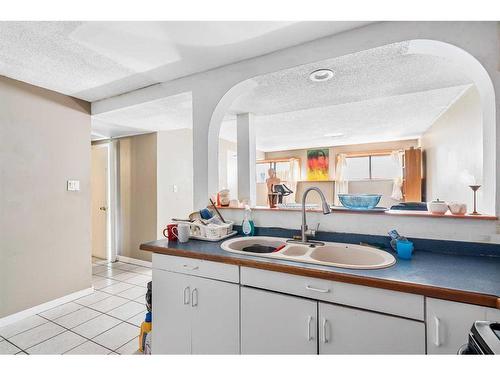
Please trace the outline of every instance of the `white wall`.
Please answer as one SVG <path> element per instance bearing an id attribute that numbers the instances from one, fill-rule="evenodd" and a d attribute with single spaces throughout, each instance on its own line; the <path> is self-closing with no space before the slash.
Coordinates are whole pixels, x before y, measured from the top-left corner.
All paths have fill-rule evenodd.
<path id="1" fill-rule="evenodd" d="M 426 167 L 426 192 L 429 200 L 438 199 L 448 201 L 462 202 L 467 203 L 470 212 L 472 208 L 473 200 L 472 192 L 468 185 L 473 183 L 467 179 L 468 175 L 474 176 L 478 183 L 482 183 L 483 154 L 481 104 L 478 91 L 472 87 L 444 113 L 434 123 L 424 134 L 421 140 L 421 145 L 423 149 Z M 483 193 L 480 188 L 478 192 L 478 197 L 481 203 L 479 207 L 480 212 L 494 214 L 494 208 L 491 202 L 482 201 Z"/>
<path id="2" fill-rule="evenodd" d="M 500 132 L 496 132 L 498 120 L 495 116 L 495 110 L 500 112 L 500 99 L 494 97 L 494 90 L 488 90 L 488 83 L 495 91 L 500 92 L 500 77 L 498 71 L 498 29 L 497 22 L 381 22 L 300 45 L 172 81 L 150 86 L 133 92 L 93 103 L 92 108 L 93 113 L 101 113 L 187 91 L 193 92 L 193 104 L 194 192 L 195 206 L 204 201 L 208 195 L 217 189 L 217 166 L 216 152 L 209 152 L 214 146 L 217 151 L 218 129 L 209 130 L 212 116 L 217 109 L 221 109 L 220 105 L 231 105 L 231 95 L 240 95 L 238 87 L 247 83 L 248 79 L 264 74 L 303 64 L 336 57 L 393 43 L 409 40 L 421 40 L 431 46 L 429 52 L 437 54 L 441 51 L 458 48 L 464 50 L 465 74 L 470 74 L 474 82 L 480 74 L 487 91 L 480 91 L 483 110 L 487 115 L 484 119 L 488 136 L 484 139 L 488 159 L 484 158 L 490 180 L 485 189 L 494 201 L 500 185 L 500 173 L 495 173 L 500 167 Z M 441 224 L 428 227 L 430 236 L 440 232 Z M 430 43 L 426 40 L 444 42 L 449 48 Z M 209 185 L 209 173 L 215 176 L 213 185 Z M 500 200 L 496 199 L 496 212 L 500 214 Z M 421 53 L 425 49 L 421 45 L 412 52 Z M 219 126 L 221 117 L 211 125 Z M 420 219 L 424 228 L 427 219 Z M 491 229 L 491 225 L 484 223 L 485 228 Z M 366 234 L 372 229 L 366 226 Z"/>
<path id="3" fill-rule="evenodd" d="M 157 231 L 156 238 L 163 238 L 163 230 L 172 218 L 187 218 L 190 213 L 193 212 L 193 164 L 192 141 L 192 129 L 181 129 L 179 130 L 157 132 Z"/>
<path id="4" fill-rule="evenodd" d="M 0 318 L 64 296 L 91 287 L 90 166 L 90 104 L 64 95 L 0 76 L 0 305 Z M 66 183 L 68 179 L 80 180 L 80 191 L 66 191 Z"/>

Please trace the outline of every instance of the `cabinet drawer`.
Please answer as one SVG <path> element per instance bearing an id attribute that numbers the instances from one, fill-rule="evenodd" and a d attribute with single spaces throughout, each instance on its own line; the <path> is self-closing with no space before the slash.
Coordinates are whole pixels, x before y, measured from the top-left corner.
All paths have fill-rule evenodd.
<path id="1" fill-rule="evenodd" d="M 241 267 L 241 284 L 305 297 L 345 305 L 381 312 L 423 321 L 424 317 L 424 296 L 412 294 L 332 281 L 288 274 L 245 267 Z"/>
<path id="2" fill-rule="evenodd" d="M 158 269 L 191 275 L 203 277 L 235 283 L 239 283 L 239 266 L 203 260 L 159 254 L 153 253 L 152 264 L 153 269 Z"/>

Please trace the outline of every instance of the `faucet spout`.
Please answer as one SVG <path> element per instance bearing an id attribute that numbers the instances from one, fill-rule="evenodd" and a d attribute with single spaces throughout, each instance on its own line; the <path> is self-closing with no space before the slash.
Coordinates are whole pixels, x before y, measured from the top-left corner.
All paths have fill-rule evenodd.
<path id="1" fill-rule="evenodd" d="M 322 202 L 322 210 L 324 215 L 329 214 L 332 212 L 330 207 L 322 191 L 317 187 L 310 187 L 303 192 L 302 199 L 302 214 L 301 237 L 301 243 L 306 244 L 311 243 L 307 239 L 307 234 L 308 230 L 306 218 L 306 210 L 305 208 L 307 195 L 308 195 L 310 191 L 316 191 L 319 195 Z"/>

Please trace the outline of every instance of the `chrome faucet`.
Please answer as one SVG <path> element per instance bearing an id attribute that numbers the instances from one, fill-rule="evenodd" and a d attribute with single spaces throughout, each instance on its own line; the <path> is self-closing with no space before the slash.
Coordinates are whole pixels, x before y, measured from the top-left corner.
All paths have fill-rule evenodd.
<path id="1" fill-rule="evenodd" d="M 323 215 L 329 214 L 332 212 L 328 203 L 322 191 L 317 187 L 310 187 L 303 192 L 302 199 L 302 215 L 301 236 L 301 240 L 289 240 L 286 242 L 292 242 L 306 244 L 311 245 L 315 245 L 313 244 L 320 245 L 324 243 L 317 241 L 311 241 L 307 239 L 307 235 L 313 233 L 308 228 L 306 220 L 306 198 L 309 192 L 313 190 L 317 192 L 321 198 L 322 204 Z"/>

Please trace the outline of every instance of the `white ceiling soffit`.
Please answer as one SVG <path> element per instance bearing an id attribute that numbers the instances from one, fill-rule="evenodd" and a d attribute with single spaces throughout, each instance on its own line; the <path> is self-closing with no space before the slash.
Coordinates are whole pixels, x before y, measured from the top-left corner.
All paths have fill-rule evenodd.
<path id="1" fill-rule="evenodd" d="M 460 86 L 373 99 L 323 107 L 315 107 L 308 109 L 269 115 L 255 116 L 256 136 L 256 147 L 262 151 L 272 151 L 341 145 L 390 141 L 417 138 L 431 126 L 438 116 L 459 98 L 471 85 Z M 228 116 L 222 124 L 220 138 L 236 142 L 236 122 L 234 116 Z M 330 133 L 343 133 L 342 137 L 326 137 Z"/>
<path id="2" fill-rule="evenodd" d="M 93 101 L 117 95 L 153 84 L 166 81 L 260 55 L 365 25 L 371 22 L 347 22 L 342 21 L 320 22 L 287 22 L 253 21 L 241 22 L 207 21 L 102 22 L 98 21 L 84 22 L 19 22 L 1 21 L 0 26 L 0 74 L 12 78 L 89 101 Z"/>
<path id="3" fill-rule="evenodd" d="M 186 128 L 192 128 L 192 100 L 191 93 L 188 92 L 152 101 L 97 115 L 92 116 L 92 129 L 99 127 L 103 127 L 103 123 L 109 126 L 115 126 L 110 129 L 110 137 L 124 136 L 116 128 L 120 126 L 124 127 L 126 133 L 131 135 L 139 132 L 164 131 Z"/>
<path id="4" fill-rule="evenodd" d="M 237 99 L 233 104 L 230 111 L 231 114 L 250 112 L 260 115 L 279 113 L 303 109 L 349 103 L 377 98 L 394 96 L 417 92 L 462 85 L 472 83 L 463 72 L 457 69 L 449 62 L 441 58 L 428 55 L 407 54 L 409 42 L 402 42 L 297 67 L 265 75 L 255 78 L 259 85 L 253 90 Z M 331 69 L 335 74 L 331 80 L 323 82 L 314 82 L 309 79 L 309 73 L 321 68 Z"/>

